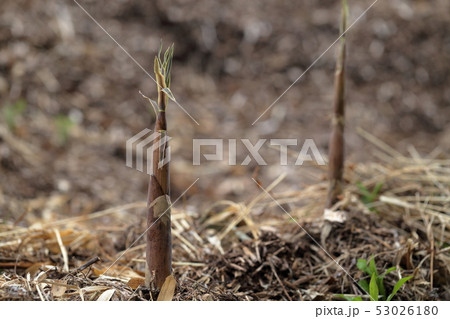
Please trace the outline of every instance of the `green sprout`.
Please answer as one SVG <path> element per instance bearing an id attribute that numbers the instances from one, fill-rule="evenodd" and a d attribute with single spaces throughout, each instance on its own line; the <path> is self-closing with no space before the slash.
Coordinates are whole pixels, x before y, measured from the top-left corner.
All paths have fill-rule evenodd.
<path id="1" fill-rule="evenodd" d="M 68 116 L 64 115 L 57 115 L 54 119 L 55 127 L 56 125 L 57 135 L 58 141 L 61 146 L 66 145 L 69 139 L 71 129 L 75 126 L 75 122 Z"/>
<path id="2" fill-rule="evenodd" d="M 12 132 L 16 130 L 17 126 L 17 121 L 20 116 L 22 116 L 26 109 L 27 104 L 25 100 L 21 99 L 20 99 L 15 102 L 16 103 L 11 104 L 7 104 L 3 107 L 2 112 L 7 125 L 9 130 Z"/>
<path id="3" fill-rule="evenodd" d="M 394 267 L 389 268 L 381 274 L 379 274 L 375 264 L 373 256 L 368 262 L 366 259 L 358 259 L 357 264 L 357 268 L 365 273 L 370 277 L 370 281 L 363 279 L 358 282 L 359 286 L 367 292 L 370 296 L 370 300 L 375 301 L 391 301 L 400 288 L 409 280 L 414 276 L 412 276 L 402 278 L 395 284 L 393 289 L 388 296 L 384 284 L 384 279 L 387 274 L 398 269 Z M 339 295 L 337 296 L 343 298 L 349 301 L 363 301 L 362 297 L 358 296 L 351 296 Z"/>
<path id="4" fill-rule="evenodd" d="M 167 98 L 175 102 L 177 102 L 170 88 L 171 80 L 171 73 L 174 50 L 174 44 L 168 47 L 164 54 L 163 59 L 161 59 L 162 47 L 162 42 L 157 55 L 154 60 L 154 70 L 156 78 L 155 80 L 157 85 L 158 95 L 158 102 L 146 96 L 141 92 L 139 92 L 143 97 L 149 101 L 154 113 L 156 117 L 161 110 L 160 107 L 161 103 L 165 105 L 167 104 Z"/>
<path id="5" fill-rule="evenodd" d="M 373 189 L 371 191 L 359 182 L 356 183 L 356 184 L 358 188 L 362 195 L 361 199 L 364 204 L 368 207 L 370 211 L 376 211 L 374 207 L 371 207 L 371 204 L 375 201 L 379 194 L 383 185 L 383 183 L 377 183 Z"/>

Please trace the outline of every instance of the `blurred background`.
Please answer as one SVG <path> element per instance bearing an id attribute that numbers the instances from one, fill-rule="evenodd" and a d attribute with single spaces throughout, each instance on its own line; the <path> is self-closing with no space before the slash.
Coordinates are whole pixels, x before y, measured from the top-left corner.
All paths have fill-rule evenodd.
<path id="1" fill-rule="evenodd" d="M 79 4 L 146 70 L 153 75 L 153 60 L 162 39 L 164 48 L 174 42 L 175 49 L 171 89 L 178 101 L 196 121 L 198 125 L 174 103 L 169 104 L 167 115 L 172 154 L 171 173 L 173 200 L 197 179 L 201 178 L 188 192 L 182 202 L 199 210 L 221 199 L 246 201 L 261 192 L 251 179 L 255 175 L 265 186 L 284 171 L 289 174 L 280 187 L 295 190 L 324 179 L 327 170 L 310 166 L 279 166 L 279 151 L 265 147 L 261 152 L 269 165 L 257 168 L 254 160 L 247 166 L 228 166 L 226 162 L 203 162 L 200 166 L 192 166 L 192 138 L 247 138 L 254 142 L 260 138 L 313 138 L 322 154 L 327 155 L 336 47 L 332 47 L 257 123 L 251 125 L 339 36 L 340 0 L 281 1 L 275 0 L 225 1 L 195 0 L 161 1 L 126 0 L 106 1 L 78 0 Z M 0 3 L 0 201 L 0 222 L 18 222 L 25 213 L 36 212 L 36 218 L 55 218 L 54 213 L 76 215 L 135 201 L 146 200 L 148 175 L 125 166 L 125 141 L 145 128 L 153 129 L 154 117 L 139 91 L 156 100 L 156 84 L 74 1 L 56 1 L 7 0 Z M 411 144 L 424 156 L 447 157 L 450 150 L 450 14 L 450 2 L 446 0 L 381 0 L 348 32 L 347 81 L 346 151 L 349 162 L 378 160 L 371 152 L 372 145 L 356 133 L 360 126 L 406 155 Z M 351 23 L 372 4 L 371 0 L 349 0 Z M 248 154 L 238 142 L 238 163 Z M 292 165 L 301 147 L 289 147 L 295 156 L 289 160 Z"/>

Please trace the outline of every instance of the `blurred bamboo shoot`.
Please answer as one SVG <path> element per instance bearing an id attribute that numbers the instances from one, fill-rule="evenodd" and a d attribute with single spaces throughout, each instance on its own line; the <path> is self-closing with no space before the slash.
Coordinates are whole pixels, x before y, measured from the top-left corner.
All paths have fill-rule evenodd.
<path id="1" fill-rule="evenodd" d="M 156 113 L 155 131 L 158 135 L 153 142 L 155 148 L 151 159 L 153 172 L 150 177 L 147 206 L 148 210 L 148 215 L 147 226 L 149 229 L 147 233 L 146 262 L 147 260 L 146 283 L 147 287 L 154 291 L 159 291 L 164 283 L 165 279 L 171 274 L 172 268 L 171 216 L 169 169 L 169 163 L 163 160 L 168 158 L 168 138 L 165 112 L 169 94 L 170 94 L 170 74 L 173 55 L 173 45 L 166 50 L 162 61 L 159 53 L 154 62 L 154 68 L 158 90 L 158 99 L 157 103 L 150 100 Z"/>
<path id="2" fill-rule="evenodd" d="M 345 33 L 340 39 L 338 56 L 336 63 L 334 97 L 333 108 L 332 127 L 332 131 L 329 143 L 329 173 L 328 171 L 329 186 L 328 197 L 326 207 L 330 208 L 337 202 L 339 197 L 342 193 L 344 162 L 344 135 L 345 113 L 345 70 L 346 46 Z M 340 34 L 344 33 L 346 29 L 348 8 L 346 0 L 342 0 L 342 12 L 340 30 Z"/>

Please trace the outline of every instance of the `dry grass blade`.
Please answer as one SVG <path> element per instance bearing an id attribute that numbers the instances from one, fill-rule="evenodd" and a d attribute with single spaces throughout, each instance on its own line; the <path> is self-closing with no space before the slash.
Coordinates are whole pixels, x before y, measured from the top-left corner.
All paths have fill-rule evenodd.
<path id="1" fill-rule="evenodd" d="M 65 272 L 69 272 L 68 258 L 67 251 L 65 247 L 61 238 L 60 232 L 56 229 L 54 229 L 54 232 L 56 236 L 57 242 L 59 246 L 63 258 L 64 266 L 63 264 L 63 269 Z"/>
<path id="2" fill-rule="evenodd" d="M 398 198 L 391 197 L 385 196 L 380 196 L 380 201 L 384 203 L 409 209 L 412 209 L 418 211 L 422 211 L 433 216 L 440 218 L 444 220 L 450 221 L 450 215 L 444 214 L 438 211 L 430 209 L 425 206 L 421 203 L 416 203 L 415 205 L 410 203 L 405 202 Z"/>

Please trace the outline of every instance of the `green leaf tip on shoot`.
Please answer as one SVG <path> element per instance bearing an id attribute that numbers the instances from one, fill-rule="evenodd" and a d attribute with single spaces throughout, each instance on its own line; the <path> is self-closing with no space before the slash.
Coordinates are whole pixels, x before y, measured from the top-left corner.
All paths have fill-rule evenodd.
<path id="1" fill-rule="evenodd" d="M 162 46 L 162 42 L 158 54 L 155 58 L 154 65 L 154 70 L 157 77 L 161 77 L 162 81 L 157 81 L 158 85 L 161 90 L 164 88 L 170 88 L 171 80 L 171 73 L 174 51 L 174 44 L 168 47 L 165 52 L 162 59 L 161 58 Z"/>
<path id="2" fill-rule="evenodd" d="M 174 44 L 173 44 L 167 48 L 162 58 L 161 59 L 162 47 L 162 41 L 158 53 L 154 59 L 154 65 L 155 81 L 157 85 L 158 97 L 158 102 L 146 96 L 139 90 L 139 94 L 144 98 L 149 101 L 151 108 L 154 112 L 156 116 L 161 112 L 165 112 L 167 102 L 167 98 L 175 102 L 176 102 L 174 95 L 170 89 L 171 81 L 171 73 L 173 60 L 174 50 Z"/>
<path id="3" fill-rule="evenodd" d="M 165 112 L 165 108 L 167 103 L 167 98 L 172 99 L 170 100 L 175 101 L 175 98 L 170 90 L 171 78 L 171 73 L 172 65 L 174 50 L 174 44 L 168 47 L 161 59 L 162 43 L 158 53 L 154 60 L 154 72 L 156 77 L 156 81 L 158 89 L 158 106 L 159 104 L 158 112 Z"/>
<path id="4" fill-rule="evenodd" d="M 349 9 L 348 2 L 347 0 L 342 0 L 342 5 L 341 18 L 340 33 L 342 34 L 346 31 L 349 13 Z M 343 39 L 345 36 L 344 34 Z"/>

